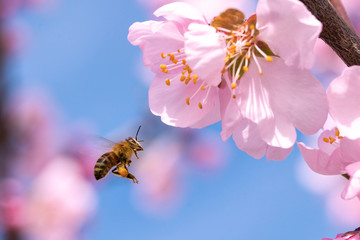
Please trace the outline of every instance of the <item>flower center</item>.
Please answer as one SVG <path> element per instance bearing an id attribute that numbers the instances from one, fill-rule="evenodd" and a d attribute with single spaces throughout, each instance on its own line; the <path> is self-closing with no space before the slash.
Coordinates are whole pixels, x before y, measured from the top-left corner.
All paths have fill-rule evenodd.
<path id="1" fill-rule="evenodd" d="M 233 93 L 233 98 L 236 98 L 235 91 L 234 89 L 238 86 L 241 77 L 248 71 L 251 61 L 254 61 L 257 67 L 260 76 L 264 75 L 263 74 L 261 66 L 258 60 L 259 57 L 264 59 L 270 63 L 272 60 L 272 56 L 276 56 L 265 42 L 257 39 L 259 32 L 256 28 L 256 15 L 252 15 L 248 20 L 240 19 L 240 17 L 244 15 L 239 11 L 232 9 L 228 9 L 212 21 L 212 25 L 222 34 L 222 38 L 226 41 L 226 45 L 227 54 L 225 60 L 225 67 L 223 71 L 228 71 L 231 76 L 231 86 Z"/>
<path id="2" fill-rule="evenodd" d="M 165 54 L 163 51 L 161 54 L 161 58 L 169 64 L 160 64 L 160 68 L 163 73 L 171 75 L 175 75 L 174 77 L 165 79 L 165 85 L 170 86 L 172 82 L 177 80 L 184 83 L 187 87 L 191 80 L 193 84 L 198 86 L 197 90 L 195 91 L 193 95 L 185 99 L 185 103 L 190 106 L 190 101 L 198 94 L 201 92 L 200 90 L 204 91 L 207 90 L 205 96 L 202 101 L 198 102 L 198 106 L 201 110 L 206 101 L 209 94 L 210 88 L 203 80 L 199 79 L 198 75 L 194 74 L 192 70 L 186 61 L 185 56 L 185 52 L 183 48 L 177 50 L 177 51 Z"/>
<path id="3" fill-rule="evenodd" d="M 333 144 L 337 144 L 339 143 L 342 138 L 343 140 L 343 136 L 340 135 L 340 132 L 338 128 L 335 128 L 335 131 L 334 136 L 324 137 L 323 140 L 325 143 Z M 339 140 L 338 142 L 336 141 Z"/>

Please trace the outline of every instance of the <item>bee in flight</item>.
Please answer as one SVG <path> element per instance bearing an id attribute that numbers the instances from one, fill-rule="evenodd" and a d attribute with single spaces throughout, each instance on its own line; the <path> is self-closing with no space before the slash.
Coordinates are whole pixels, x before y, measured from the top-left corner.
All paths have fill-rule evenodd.
<path id="1" fill-rule="evenodd" d="M 127 178 L 131 180 L 135 183 L 139 183 L 135 176 L 128 171 L 127 167 L 129 167 L 131 162 L 131 158 L 134 153 L 138 160 L 139 158 L 136 152 L 140 151 L 144 151 L 140 143 L 144 141 L 142 140 L 137 141 L 137 137 L 141 126 L 139 126 L 135 138 L 130 137 L 118 143 L 114 144 L 111 151 L 104 153 L 97 161 L 94 168 L 94 175 L 97 181 L 98 180 L 105 177 L 110 170 L 115 166 L 115 167 L 112 171 L 113 174 L 119 176 Z"/>

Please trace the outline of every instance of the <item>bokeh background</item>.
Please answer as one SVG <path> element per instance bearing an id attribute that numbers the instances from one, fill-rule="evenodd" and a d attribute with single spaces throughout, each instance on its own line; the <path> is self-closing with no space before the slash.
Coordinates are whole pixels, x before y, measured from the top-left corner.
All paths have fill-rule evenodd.
<path id="1" fill-rule="evenodd" d="M 360 203 L 358 199 L 342 201 L 339 195 L 346 180 L 339 176 L 327 177 L 314 174 L 308 169 L 296 147 L 286 160 L 279 162 L 253 159 L 239 150 L 231 139 L 224 143 L 220 137 L 221 125 L 215 124 L 204 129 L 177 129 L 165 125 L 149 112 L 147 91 L 153 75 L 143 67 L 141 51 L 127 41 L 128 28 L 133 22 L 154 19 L 152 12 L 158 7 L 171 1 L 161 0 L 120 1 L 116 0 L 0 0 L 0 64 L 1 69 L 0 86 L 0 239 L 42 239 L 46 240 L 69 239 L 175 239 L 290 239 L 298 240 L 331 237 L 360 226 Z M 93 166 L 102 150 L 96 139 L 101 136 L 116 142 L 134 134 L 141 124 L 139 138 L 144 140 L 144 152 L 139 153 L 140 160 L 134 158 L 130 170 L 139 179 L 139 184 L 109 174 L 104 180 L 94 181 Z M 316 47 L 317 60 L 312 72 L 326 85 L 346 67 L 325 44 L 320 41 Z M 247 16 L 255 12 L 256 1 L 223 1 L 187 0 L 203 11 L 208 20 L 228 7 L 235 7 L 245 12 Z M 359 30 L 360 20 L 356 10 L 360 8 L 358 0 L 343 1 L 355 28 Z M 300 134 L 298 140 L 311 144 L 313 140 Z"/>

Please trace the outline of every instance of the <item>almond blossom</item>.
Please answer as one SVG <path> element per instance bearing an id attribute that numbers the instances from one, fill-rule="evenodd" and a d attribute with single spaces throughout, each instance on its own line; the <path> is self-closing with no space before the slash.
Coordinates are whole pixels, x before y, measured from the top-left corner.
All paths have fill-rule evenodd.
<path id="1" fill-rule="evenodd" d="M 333 175 L 342 174 L 350 180 L 341 196 L 345 199 L 350 199 L 360 194 L 360 185 L 359 181 L 360 173 L 360 164 L 359 160 L 360 154 L 360 129 L 358 125 L 360 118 L 360 112 L 358 108 L 360 101 L 358 97 L 358 93 L 360 89 L 359 78 L 360 70 L 360 66 L 354 66 L 345 70 L 341 76 L 334 80 L 328 87 L 327 94 L 329 105 L 329 111 L 330 115 L 326 125 L 328 125 L 328 129 L 324 130 L 319 136 L 318 141 L 318 149 L 311 148 L 302 143 L 297 144 L 306 162 L 312 170 L 318 173 L 326 175 Z"/>
<path id="2" fill-rule="evenodd" d="M 173 126 L 186 127 L 203 127 L 219 120 L 219 104 L 223 130 L 221 134 L 224 141 L 232 135 L 237 146 L 255 158 L 259 158 L 266 155 L 268 159 L 282 160 L 289 154 L 296 139 L 295 127 L 306 134 L 313 134 L 321 128 L 326 119 L 328 110 L 325 91 L 321 84 L 317 81 L 310 71 L 314 58 L 312 50 L 321 30 L 321 23 L 315 19 L 301 2 L 294 0 L 279 1 L 259 0 L 257 8 L 257 13 L 246 20 L 243 13 L 234 9 L 229 9 L 213 19 L 210 27 L 197 11 L 185 3 L 175 3 L 166 5 L 156 11 L 154 15 L 165 17 L 167 21 L 163 22 L 150 21 L 134 24 L 130 27 L 129 40 L 132 44 L 140 46 L 144 53 L 144 64 L 156 74 L 149 91 L 150 110 L 156 115 L 160 115 L 163 122 Z"/>
<path id="3" fill-rule="evenodd" d="M 309 71 L 315 58 L 312 51 L 321 29 L 321 24 L 306 8 L 301 2 L 294 0 L 279 1 L 260 0 L 257 6 L 256 15 L 252 16 L 245 22 L 239 25 L 229 23 L 216 28 L 224 34 L 227 44 L 226 72 L 223 76 L 224 80 L 220 88 L 221 116 L 223 130 L 221 134 L 224 141 L 233 134 L 233 138 L 239 148 L 255 158 L 260 158 L 265 155 L 268 159 L 277 160 L 282 160 L 289 154 L 296 139 L 296 133 L 295 128 L 306 134 L 313 134 L 321 128 L 325 121 L 328 110 L 324 88 Z"/>
<path id="4" fill-rule="evenodd" d="M 358 228 L 353 231 L 338 234 L 335 239 L 325 238 L 321 239 L 324 240 L 360 240 L 360 228 Z"/>
<path id="5" fill-rule="evenodd" d="M 143 64 L 156 74 L 149 89 L 149 103 L 152 113 L 161 117 L 162 121 L 169 125 L 180 127 L 203 127 L 220 120 L 219 112 L 218 93 L 217 87 L 221 80 L 221 72 L 226 54 L 224 41 L 220 41 L 215 29 L 211 27 L 201 13 L 186 3 L 176 2 L 164 6 L 155 11 L 154 15 L 158 17 L 164 17 L 166 21 L 148 21 L 140 23 L 134 23 L 129 30 L 128 40 L 134 45 L 139 45 L 143 52 Z"/>

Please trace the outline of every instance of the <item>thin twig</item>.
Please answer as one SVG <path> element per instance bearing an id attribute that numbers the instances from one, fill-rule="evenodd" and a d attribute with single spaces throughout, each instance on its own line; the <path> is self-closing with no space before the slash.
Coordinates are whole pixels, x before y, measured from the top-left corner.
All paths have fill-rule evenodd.
<path id="1" fill-rule="evenodd" d="M 342 3 L 341 0 L 330 0 L 331 3 L 338 13 L 349 26 L 354 30 L 354 28 L 350 20 Z"/>
<path id="2" fill-rule="evenodd" d="M 345 21 L 337 12 L 334 7 L 330 2 L 330 0 L 299 0 L 304 3 L 311 13 L 323 24 L 323 28 L 320 37 L 322 39 L 334 50 L 345 63 L 348 66 L 356 65 L 360 65 L 360 38 L 355 32 Z"/>

